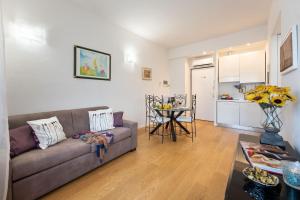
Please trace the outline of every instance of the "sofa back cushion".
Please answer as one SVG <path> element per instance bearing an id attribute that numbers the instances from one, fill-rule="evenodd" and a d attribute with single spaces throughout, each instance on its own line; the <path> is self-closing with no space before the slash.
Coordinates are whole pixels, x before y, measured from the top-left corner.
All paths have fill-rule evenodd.
<path id="1" fill-rule="evenodd" d="M 8 120 L 9 122 L 9 129 L 12 129 L 27 125 L 27 121 L 37 120 L 42 119 L 49 118 L 55 116 L 56 116 L 63 127 L 64 132 L 66 133 L 66 137 L 72 137 L 73 134 L 78 133 L 83 131 L 87 131 L 90 129 L 89 120 L 89 116 L 88 111 L 92 111 L 104 109 L 108 109 L 110 107 L 104 106 L 100 106 L 102 107 L 94 107 L 77 109 L 69 110 L 54 111 L 50 112 L 45 112 L 29 114 L 17 115 L 13 116 L 9 116 Z"/>
<path id="2" fill-rule="evenodd" d="M 76 109 L 72 110 L 73 123 L 74 133 L 79 133 L 84 131 L 88 131 L 90 130 L 89 117 L 89 111 L 93 111 L 105 109 L 108 109 L 108 107 L 104 106 L 100 107 L 92 107 L 88 108 Z"/>
<path id="3" fill-rule="evenodd" d="M 27 121 L 31 121 L 36 120 L 48 118 L 56 116 L 63 127 L 64 132 L 66 133 L 66 137 L 71 137 L 74 133 L 73 127 L 72 112 L 71 110 L 61 110 L 63 111 L 44 112 L 40 113 L 26 114 L 21 115 L 9 116 L 8 120 L 9 122 L 9 129 L 12 129 L 17 128 L 22 126 L 27 125 Z"/>

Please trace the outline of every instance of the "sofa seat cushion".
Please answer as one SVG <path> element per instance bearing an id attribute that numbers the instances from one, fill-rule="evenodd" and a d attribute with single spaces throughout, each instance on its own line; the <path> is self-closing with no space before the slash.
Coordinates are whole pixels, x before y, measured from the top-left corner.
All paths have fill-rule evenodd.
<path id="1" fill-rule="evenodd" d="M 126 127 L 119 127 L 115 128 L 111 130 L 108 130 L 112 132 L 114 136 L 113 143 L 116 143 L 121 141 L 131 136 L 131 129 L 130 129 Z"/>
<path id="2" fill-rule="evenodd" d="M 50 168 L 83 155 L 91 152 L 91 145 L 87 144 L 80 140 L 76 139 L 69 138 L 59 143 L 44 150 L 38 149 L 27 152 L 15 157 L 11 160 L 12 168 L 12 175 L 13 181 L 15 181 L 34 174 Z"/>
<path id="3" fill-rule="evenodd" d="M 126 127 L 118 127 L 110 130 L 107 130 L 111 132 L 115 135 L 114 136 L 113 140 L 112 145 L 128 138 L 131 137 L 131 129 Z M 92 144 L 92 152 L 95 152 L 96 150 L 95 144 Z M 106 131 L 101 131 L 104 132 L 108 132 Z"/>

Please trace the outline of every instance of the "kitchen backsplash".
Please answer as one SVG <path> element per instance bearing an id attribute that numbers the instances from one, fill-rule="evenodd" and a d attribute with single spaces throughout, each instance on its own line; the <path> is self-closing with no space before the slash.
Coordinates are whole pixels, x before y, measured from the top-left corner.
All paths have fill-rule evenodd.
<path id="1" fill-rule="evenodd" d="M 235 99 L 244 99 L 244 94 L 235 87 L 235 85 L 239 85 L 241 83 L 235 82 L 233 83 L 220 83 L 219 86 L 219 96 L 224 94 L 228 94 Z M 248 91 L 252 89 L 256 86 L 262 84 L 260 83 L 250 83 L 248 84 L 241 84 L 243 92 L 244 92 Z"/>

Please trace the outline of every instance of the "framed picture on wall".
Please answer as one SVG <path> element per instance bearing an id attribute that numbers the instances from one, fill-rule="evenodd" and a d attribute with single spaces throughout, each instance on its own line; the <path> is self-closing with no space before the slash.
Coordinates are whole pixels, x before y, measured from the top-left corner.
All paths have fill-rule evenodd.
<path id="1" fill-rule="evenodd" d="M 142 79 L 145 80 L 152 80 L 152 68 L 148 68 L 144 67 L 143 69 L 142 67 Z"/>
<path id="2" fill-rule="evenodd" d="M 111 55 L 107 53 L 102 52 L 79 46 L 74 46 L 74 77 L 77 78 L 95 79 L 102 80 L 111 80 Z"/>
<path id="3" fill-rule="evenodd" d="M 283 40 L 280 49 L 280 72 L 283 74 L 285 74 L 294 70 L 298 68 L 298 26 L 296 25 L 294 25 Z"/>

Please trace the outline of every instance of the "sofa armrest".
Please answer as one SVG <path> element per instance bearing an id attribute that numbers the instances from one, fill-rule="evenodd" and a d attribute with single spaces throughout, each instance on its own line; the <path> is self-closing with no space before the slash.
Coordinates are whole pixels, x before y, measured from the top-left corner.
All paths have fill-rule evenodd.
<path id="1" fill-rule="evenodd" d="M 131 121 L 127 120 L 123 120 L 123 126 L 131 129 L 131 141 L 132 139 L 131 146 L 131 150 L 133 150 L 137 148 L 137 131 L 138 123 L 136 122 Z"/>

